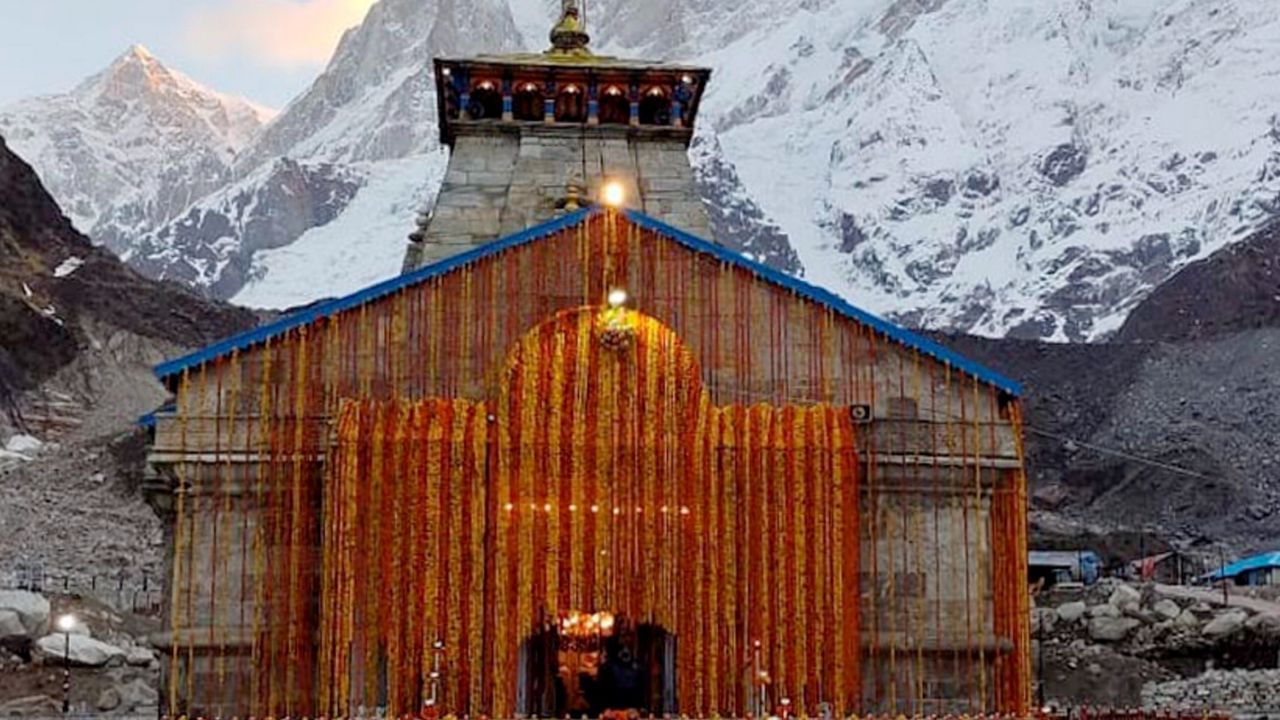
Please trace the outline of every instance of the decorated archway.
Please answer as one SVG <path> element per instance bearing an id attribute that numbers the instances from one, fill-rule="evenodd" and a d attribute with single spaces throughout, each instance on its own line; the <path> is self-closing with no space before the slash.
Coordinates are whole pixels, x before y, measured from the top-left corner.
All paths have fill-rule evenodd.
<path id="1" fill-rule="evenodd" d="M 431 695 L 449 712 L 506 716 L 525 707 L 529 681 L 520 648 L 551 619 L 571 611 L 606 612 L 671 633 L 675 650 L 675 691 L 681 713 L 744 712 L 755 681 L 749 668 L 767 669 L 774 697 L 790 697 L 801 712 L 826 702 L 849 709 L 859 695 L 858 596 L 858 469 L 853 424 L 847 408 L 828 406 L 711 406 L 694 356 L 672 330 L 654 318 L 623 309 L 584 307 L 550 316 L 515 343 L 497 376 L 491 401 L 344 402 L 326 489 L 320 683 L 322 710 L 338 716 L 361 704 L 407 713 Z M 436 642 L 446 647 L 447 671 L 433 678 Z"/>

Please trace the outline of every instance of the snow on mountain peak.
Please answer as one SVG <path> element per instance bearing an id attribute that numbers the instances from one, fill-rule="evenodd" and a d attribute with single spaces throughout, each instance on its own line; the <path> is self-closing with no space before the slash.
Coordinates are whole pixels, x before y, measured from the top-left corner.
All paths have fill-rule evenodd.
<path id="1" fill-rule="evenodd" d="M 140 45 L 133 45 L 100 72 L 80 83 L 69 93 L 32 98 L 0 109 L 0 130 L 12 148 L 36 167 L 45 183 L 75 224 L 96 241 L 125 254 L 141 232 L 174 219 L 196 200 L 230 181 L 234 157 L 256 137 L 273 113 L 250 102 L 215 92 L 166 65 Z"/>
<path id="2" fill-rule="evenodd" d="M 654 0 L 593 0 L 587 19 L 596 52 L 697 62 L 714 68 L 693 157 L 701 193 L 726 241 L 903 323 L 987 334 L 1072 340 L 1104 338 L 1150 290 L 1188 263 L 1244 236 L 1280 212 L 1280 19 L 1268 0 Z M 236 114 L 224 97 L 199 89 L 137 47 L 89 84 L 94 100 L 74 99 L 72 113 L 52 102 L 24 116 L 13 144 L 45 172 L 55 195 L 77 219 L 105 210 L 114 219 L 95 231 L 150 273 L 189 282 L 220 296 L 278 306 L 334 294 L 394 273 L 415 206 L 427 203 L 446 157 L 437 140 L 432 57 L 541 49 L 558 0 L 380 0 L 360 26 L 347 32 L 324 72 L 267 127 L 259 113 L 242 145 L 209 116 Z M 166 137 L 164 124 L 134 127 L 116 119 L 151 118 L 147 103 L 183 108 L 194 126 L 214 126 L 216 171 L 174 164 L 137 146 L 138 128 Z M 114 186 L 163 185 L 156 172 L 183 177 L 164 192 L 152 187 L 121 204 L 110 196 Z M 100 156 L 129 158 L 129 173 L 100 172 Z M 0 113 L 0 131 L 12 135 L 12 114 Z M 64 153 L 79 144 L 93 163 Z M 298 281 L 323 275 L 327 285 Z"/>

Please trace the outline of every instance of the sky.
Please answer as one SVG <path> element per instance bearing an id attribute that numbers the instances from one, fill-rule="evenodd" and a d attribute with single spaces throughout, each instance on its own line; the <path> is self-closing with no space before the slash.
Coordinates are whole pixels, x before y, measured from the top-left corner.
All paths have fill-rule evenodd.
<path id="1" fill-rule="evenodd" d="M 100 71 L 132 45 L 140 43 L 165 64 L 218 91 L 242 96 L 270 108 L 281 108 L 309 85 L 323 68 L 344 30 L 359 24 L 375 0 L 0 0 L 0 106 L 27 96 L 66 92 L 85 78 Z"/>

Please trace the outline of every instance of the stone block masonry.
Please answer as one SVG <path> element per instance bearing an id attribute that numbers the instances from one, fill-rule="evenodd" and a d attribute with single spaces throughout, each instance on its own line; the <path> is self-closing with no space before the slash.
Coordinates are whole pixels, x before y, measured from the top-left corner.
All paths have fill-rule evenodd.
<path id="1" fill-rule="evenodd" d="M 586 188 L 583 203 L 591 200 L 605 181 L 619 181 L 626 187 L 628 206 L 701 237 L 711 238 L 710 219 L 698 196 L 683 136 L 625 128 L 518 125 L 463 133 L 456 138 L 446 175 L 423 241 L 411 245 L 406 255 L 405 272 L 430 264 L 551 219 L 560 214 L 570 183 Z"/>

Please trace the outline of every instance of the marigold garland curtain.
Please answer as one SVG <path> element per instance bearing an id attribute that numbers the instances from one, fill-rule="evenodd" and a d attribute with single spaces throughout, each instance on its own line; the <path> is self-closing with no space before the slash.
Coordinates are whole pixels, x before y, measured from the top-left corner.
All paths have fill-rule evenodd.
<path id="1" fill-rule="evenodd" d="M 429 689 L 433 641 L 447 647 L 441 701 L 448 711 L 509 715 L 519 709 L 520 647 L 546 616 L 573 610 L 605 610 L 660 626 L 677 638 L 678 694 L 681 712 L 705 714 L 746 710 L 752 644 L 757 641 L 775 693 L 815 712 L 821 699 L 852 709 L 859 689 L 858 604 L 858 469 L 853 426 L 846 407 L 712 406 L 700 384 L 697 362 L 670 330 L 649 318 L 630 313 L 619 327 L 603 327 L 605 313 L 590 308 L 558 314 L 526 335 L 509 357 L 499 398 L 490 403 L 442 400 L 344 403 L 339 414 L 337 447 L 326 486 L 320 670 L 321 709 L 336 715 L 384 703 L 395 713 L 414 711 Z"/>

